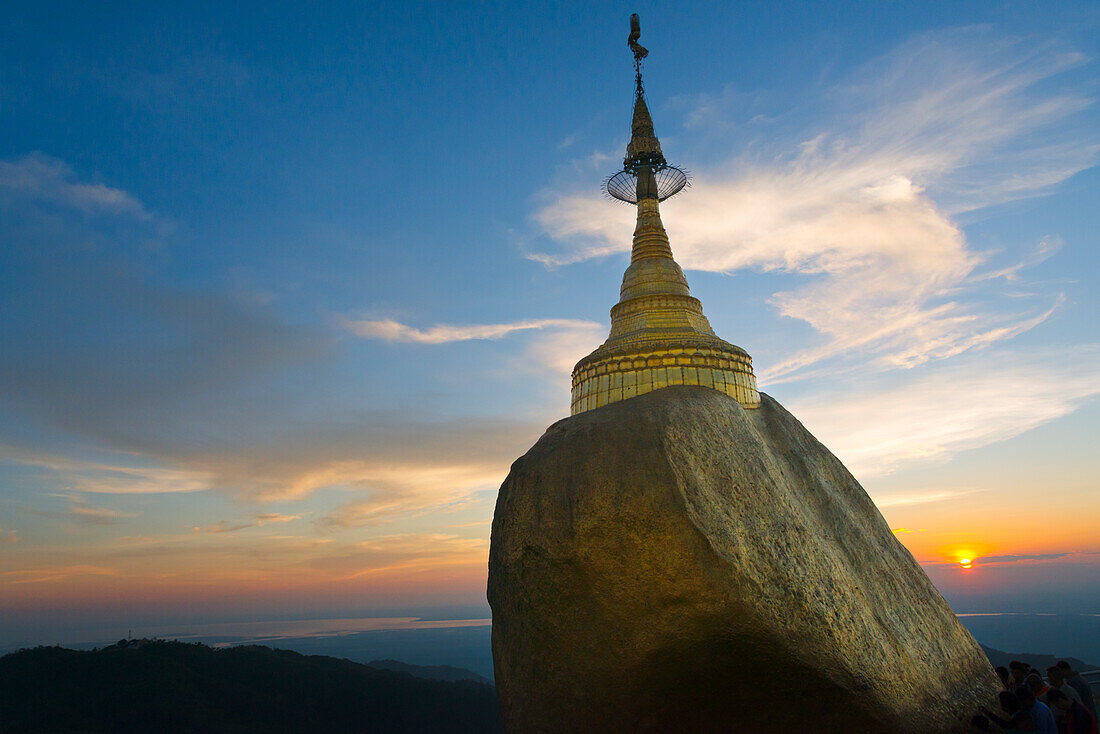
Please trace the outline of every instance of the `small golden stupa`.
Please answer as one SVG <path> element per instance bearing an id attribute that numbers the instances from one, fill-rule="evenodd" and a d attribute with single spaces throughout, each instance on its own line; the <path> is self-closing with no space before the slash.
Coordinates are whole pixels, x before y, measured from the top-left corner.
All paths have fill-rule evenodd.
<path id="1" fill-rule="evenodd" d="M 760 400 L 750 357 L 744 350 L 715 336 L 698 299 L 691 296 L 685 275 L 675 260 L 659 212 L 659 202 L 676 194 L 687 185 L 687 175 L 664 159 L 645 99 L 640 62 L 649 52 L 637 43 L 640 34 L 638 17 L 633 15 L 628 43 L 635 55 L 636 87 L 631 138 L 622 170 L 606 181 L 606 192 L 614 198 L 637 205 L 637 224 L 633 237 L 631 261 L 623 277 L 619 301 L 611 310 L 611 328 L 607 341 L 577 363 L 572 374 L 571 414 L 576 414 L 672 385 L 696 385 L 712 388 L 737 399 L 744 408 L 759 408 Z"/>

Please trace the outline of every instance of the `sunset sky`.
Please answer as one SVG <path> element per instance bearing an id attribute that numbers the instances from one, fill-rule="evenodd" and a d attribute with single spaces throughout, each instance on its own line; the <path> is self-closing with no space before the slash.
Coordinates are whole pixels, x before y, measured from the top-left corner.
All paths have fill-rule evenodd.
<path id="1" fill-rule="evenodd" d="M 633 67 L 626 40 L 630 12 L 641 14 L 648 100 L 666 157 L 692 172 L 692 188 L 662 206 L 673 249 L 717 334 L 751 353 L 759 382 L 844 461 L 958 612 L 1100 612 L 1100 304 L 1096 288 L 1100 258 L 1100 6 L 1094 2 L 732 3 L 389 3 L 135 4 L 42 2 L 6 7 L 0 40 L 0 644 L 82 623 L 248 620 L 395 614 L 483 617 L 489 529 L 496 492 L 511 463 L 568 410 L 570 368 L 605 338 L 630 244 L 634 211 L 601 197 L 601 179 L 619 169 L 629 134 Z"/>

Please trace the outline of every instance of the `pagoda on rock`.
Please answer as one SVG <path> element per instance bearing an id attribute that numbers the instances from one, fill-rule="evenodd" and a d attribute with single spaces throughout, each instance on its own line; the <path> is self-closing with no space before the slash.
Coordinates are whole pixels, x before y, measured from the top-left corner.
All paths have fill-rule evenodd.
<path id="1" fill-rule="evenodd" d="M 628 42 L 635 55 L 636 85 L 631 137 L 622 171 L 610 177 L 604 185 L 609 196 L 637 206 L 637 225 L 634 233 L 630 264 L 623 277 L 619 301 L 611 310 L 611 334 L 601 346 L 578 362 L 572 374 L 571 415 L 674 385 L 696 385 L 712 388 L 735 398 L 744 408 L 757 408 L 761 404 L 750 357 L 744 350 L 717 337 L 704 314 L 699 300 L 691 296 L 684 272 L 674 259 L 659 211 L 659 203 L 683 190 L 688 182 L 686 173 L 665 161 L 646 102 L 641 73 L 641 61 L 649 52 L 637 43 L 640 28 L 635 14 Z"/>

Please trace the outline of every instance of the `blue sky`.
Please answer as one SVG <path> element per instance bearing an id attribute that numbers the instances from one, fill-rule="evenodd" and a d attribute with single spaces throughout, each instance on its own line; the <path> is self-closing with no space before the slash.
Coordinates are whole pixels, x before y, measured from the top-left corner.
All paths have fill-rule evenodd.
<path id="1" fill-rule="evenodd" d="M 602 199 L 598 184 L 620 164 L 629 129 L 633 66 L 625 42 L 629 13 L 641 14 L 648 98 L 666 156 L 693 172 L 693 188 L 663 206 L 672 246 L 718 334 L 750 351 L 763 389 L 781 401 L 844 460 L 959 611 L 1096 611 L 1100 596 L 1098 461 L 1092 444 L 1100 422 L 1097 311 L 1098 7 L 1093 3 L 929 3 L 853 4 L 343 5 L 176 6 L 45 4 L 10 9 L 0 32 L 0 532 L 5 587 L 0 604 L 15 620 L 115 614 L 123 607 L 203 619 L 484 607 L 484 565 L 494 493 L 512 461 L 568 409 L 568 370 L 604 338 L 630 243 L 632 210 Z M 998 559 L 966 572 L 954 567 L 963 555 Z"/>

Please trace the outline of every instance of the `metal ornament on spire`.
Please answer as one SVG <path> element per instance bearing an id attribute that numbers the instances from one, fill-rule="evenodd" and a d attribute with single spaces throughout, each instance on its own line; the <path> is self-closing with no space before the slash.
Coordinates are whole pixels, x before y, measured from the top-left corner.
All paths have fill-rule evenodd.
<path id="1" fill-rule="evenodd" d="M 640 20 L 638 14 L 635 13 L 630 16 L 630 23 L 631 29 L 628 38 L 628 45 L 634 54 L 636 70 L 640 73 L 640 61 L 648 55 L 648 50 L 641 46 L 638 42 L 640 35 Z"/>
<path id="2" fill-rule="evenodd" d="M 641 34 L 638 14 L 632 14 L 630 21 L 631 28 L 627 43 L 634 55 L 636 85 L 631 137 L 623 163 L 623 169 L 606 180 L 604 186 L 606 193 L 612 198 L 625 202 L 635 204 L 644 199 L 654 199 L 664 201 L 682 190 L 689 184 L 688 175 L 685 171 L 668 163 L 663 155 L 646 102 L 641 70 L 641 62 L 650 52 L 638 43 Z"/>

